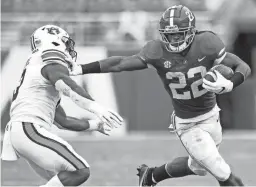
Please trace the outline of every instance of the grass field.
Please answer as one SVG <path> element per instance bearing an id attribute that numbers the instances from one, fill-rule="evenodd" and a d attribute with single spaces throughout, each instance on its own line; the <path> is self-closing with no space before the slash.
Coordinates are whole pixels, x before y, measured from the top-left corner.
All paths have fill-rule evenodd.
<path id="1" fill-rule="evenodd" d="M 174 137 L 164 133 L 153 136 L 134 136 L 122 138 L 103 140 L 98 141 L 88 137 L 83 141 L 82 140 L 70 141 L 70 142 L 77 151 L 80 154 L 87 160 L 91 167 L 91 176 L 84 186 L 137 186 L 138 182 L 136 167 L 143 163 L 153 166 L 157 166 L 169 161 L 178 156 L 186 155 L 186 153 L 178 140 Z M 256 166 L 256 137 L 251 134 L 251 138 L 245 134 L 241 135 L 239 133 L 235 135 L 224 135 L 224 139 L 221 146 L 220 151 L 235 173 L 243 179 L 244 183 L 250 186 L 256 186 L 256 174 L 255 170 Z M 1 177 L 2 186 L 36 186 L 44 184 L 44 180 L 40 178 L 31 170 L 23 159 L 21 159 L 15 163 L 11 162 L 2 162 L 1 165 L 2 168 Z M 193 176 L 177 179 L 170 179 L 159 183 L 159 186 L 213 186 L 218 184 L 213 177 L 208 174 L 206 177 Z"/>

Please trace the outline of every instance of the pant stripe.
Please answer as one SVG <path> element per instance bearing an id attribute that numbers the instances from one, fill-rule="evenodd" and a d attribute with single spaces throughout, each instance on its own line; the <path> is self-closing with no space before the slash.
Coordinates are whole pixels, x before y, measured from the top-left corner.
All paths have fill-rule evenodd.
<path id="1" fill-rule="evenodd" d="M 29 139 L 35 143 L 47 148 L 50 149 L 55 152 L 66 160 L 78 170 L 78 169 L 87 168 L 87 166 L 68 149 L 67 146 L 57 141 L 44 136 L 38 132 L 32 123 L 24 123 L 23 121 L 23 129 L 26 135 Z"/>

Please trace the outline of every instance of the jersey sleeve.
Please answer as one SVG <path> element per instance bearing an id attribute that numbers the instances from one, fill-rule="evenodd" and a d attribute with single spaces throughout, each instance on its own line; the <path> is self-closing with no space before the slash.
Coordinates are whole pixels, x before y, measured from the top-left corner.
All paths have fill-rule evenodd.
<path id="1" fill-rule="evenodd" d="M 225 57 L 226 55 L 226 49 L 224 44 L 220 38 L 215 34 L 211 32 L 207 32 L 203 41 L 205 41 L 203 47 L 206 51 L 211 57 L 214 62 L 214 65 L 220 64 Z"/>
<path id="2" fill-rule="evenodd" d="M 65 59 L 67 56 L 65 53 L 59 50 L 55 49 L 50 49 L 42 51 L 41 57 L 44 65 L 50 64 L 53 63 L 57 63 L 62 65 L 68 68 L 69 68 L 69 65 L 67 61 L 65 61 Z"/>
<path id="3" fill-rule="evenodd" d="M 160 41 L 154 40 L 153 41 L 149 41 L 141 50 L 138 54 L 138 56 L 148 67 L 152 67 L 154 62 L 154 61 L 161 58 L 163 53 L 162 48 Z"/>

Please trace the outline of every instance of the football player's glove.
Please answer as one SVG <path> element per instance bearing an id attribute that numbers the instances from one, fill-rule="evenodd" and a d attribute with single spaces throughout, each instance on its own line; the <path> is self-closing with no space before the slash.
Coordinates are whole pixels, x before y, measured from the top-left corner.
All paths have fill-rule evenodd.
<path id="1" fill-rule="evenodd" d="M 203 79 L 203 84 L 202 86 L 207 90 L 211 92 L 213 92 L 217 94 L 221 94 L 232 91 L 233 87 L 233 83 L 229 80 L 227 79 L 218 72 L 219 71 L 214 70 L 215 75 L 216 73 L 217 79 L 215 82 L 211 82 L 205 79 Z"/>

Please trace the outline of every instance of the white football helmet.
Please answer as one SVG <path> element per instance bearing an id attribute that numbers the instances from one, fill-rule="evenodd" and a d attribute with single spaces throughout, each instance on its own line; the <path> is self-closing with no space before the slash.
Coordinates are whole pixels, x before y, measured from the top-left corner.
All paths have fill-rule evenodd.
<path id="1" fill-rule="evenodd" d="M 59 27 L 54 25 L 46 25 L 41 27 L 34 31 L 30 38 L 32 52 L 36 51 L 35 50 L 57 48 L 57 49 L 68 53 L 72 58 L 76 60 L 77 56 L 77 52 L 74 49 L 75 42 L 71 39 L 69 35 L 66 31 Z"/>

